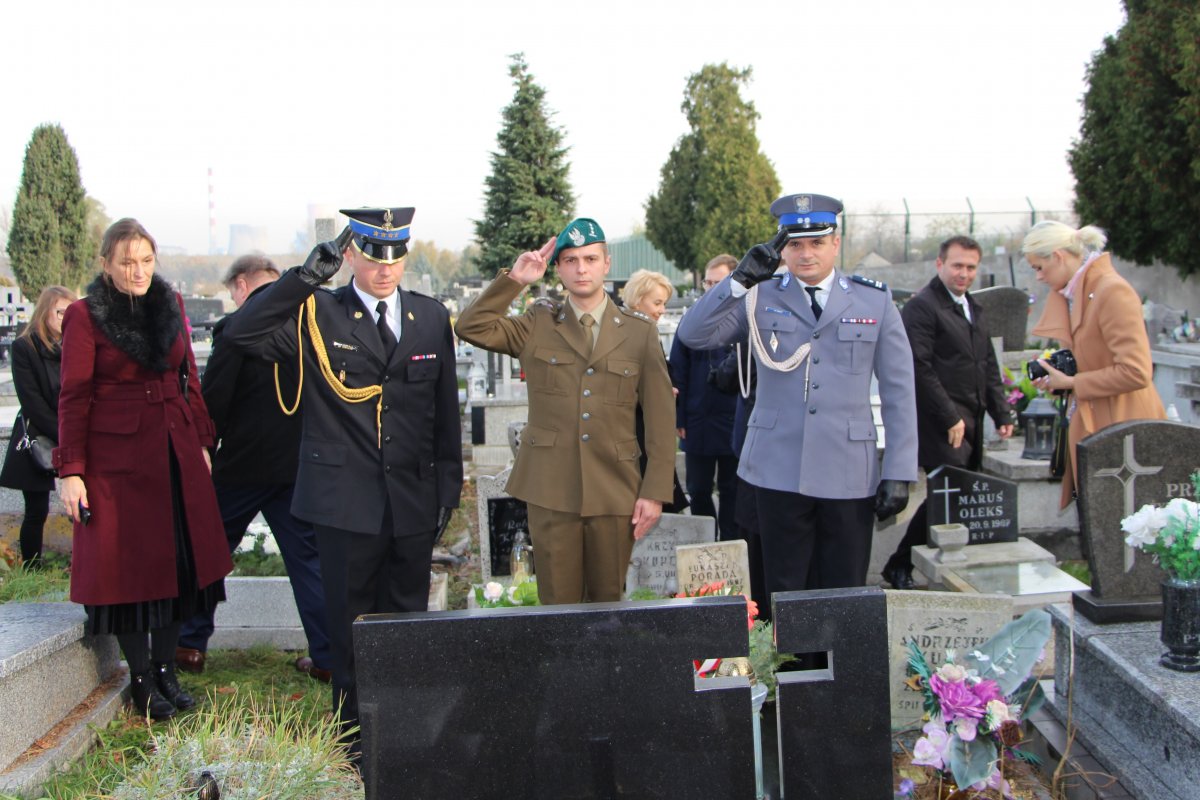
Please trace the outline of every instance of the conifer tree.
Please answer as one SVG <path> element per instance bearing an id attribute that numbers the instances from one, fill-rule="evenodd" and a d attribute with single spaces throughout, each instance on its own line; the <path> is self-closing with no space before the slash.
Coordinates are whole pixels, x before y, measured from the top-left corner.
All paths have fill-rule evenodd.
<path id="1" fill-rule="evenodd" d="M 61 126 L 46 124 L 35 129 L 26 150 L 22 178 L 14 207 L 8 242 L 8 251 L 14 275 L 25 296 L 32 301 L 45 286 L 57 284 L 78 289 L 93 270 L 97 244 L 89 229 L 86 193 L 81 183 L 78 160 Z"/>
<path id="2" fill-rule="evenodd" d="M 752 69 L 736 70 L 724 64 L 708 65 L 689 77 L 682 107 L 691 131 L 680 138 L 662 168 L 659 191 L 646 202 L 646 233 L 650 241 L 681 269 L 698 273 L 712 256 L 727 252 L 739 256 L 755 244 L 769 239 L 777 227 L 768 207 L 779 195 L 780 185 L 772 164 L 760 150 L 755 128 L 758 114 L 752 103 L 741 98 L 740 90 L 751 79 Z"/>
<path id="3" fill-rule="evenodd" d="M 486 180 L 484 218 L 475 221 L 475 232 L 479 247 L 479 271 L 489 277 L 510 266 L 521 252 L 540 247 L 548 238 L 557 234 L 574 216 L 574 199 L 568 177 L 569 167 L 563 132 L 550 123 L 551 112 L 546 108 L 544 88 L 535 83 L 522 53 L 511 56 L 509 72 L 515 86 L 513 101 L 503 110 L 503 124 L 497 136 L 497 150 L 491 154 L 492 173 Z"/>

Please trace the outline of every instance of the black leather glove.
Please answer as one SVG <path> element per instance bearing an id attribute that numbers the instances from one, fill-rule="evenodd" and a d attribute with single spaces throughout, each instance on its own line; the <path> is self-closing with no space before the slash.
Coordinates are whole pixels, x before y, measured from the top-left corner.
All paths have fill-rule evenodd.
<path id="1" fill-rule="evenodd" d="M 909 494 L 908 482 L 885 479 L 880 481 L 875 498 L 875 512 L 877 520 L 881 521 L 902 512 L 908 504 Z"/>
<path id="2" fill-rule="evenodd" d="M 452 518 L 454 509 L 447 507 L 441 507 L 438 512 L 437 525 L 433 544 L 436 545 L 440 542 Z"/>
<path id="3" fill-rule="evenodd" d="M 334 241 L 322 242 L 313 249 L 304 264 L 298 268 L 298 274 L 307 283 L 312 286 L 317 287 L 329 281 L 338 271 L 342 264 L 344 251 L 352 236 L 352 230 L 347 226 Z"/>
<path id="4" fill-rule="evenodd" d="M 780 230 L 770 243 L 761 243 L 753 246 L 741 260 L 730 277 L 748 289 L 756 284 L 769 279 L 778 268 L 781 258 L 780 252 L 788 237 L 786 230 Z"/>

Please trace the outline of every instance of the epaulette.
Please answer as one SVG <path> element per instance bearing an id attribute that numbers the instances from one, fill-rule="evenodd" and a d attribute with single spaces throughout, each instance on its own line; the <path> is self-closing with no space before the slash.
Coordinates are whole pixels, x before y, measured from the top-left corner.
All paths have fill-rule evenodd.
<path id="1" fill-rule="evenodd" d="M 859 275 L 854 275 L 850 277 L 852 281 L 881 291 L 886 291 L 887 287 L 886 283 Z"/>
<path id="2" fill-rule="evenodd" d="M 530 308 L 542 308 L 548 310 L 551 314 L 556 315 L 561 311 L 561 304 L 556 302 L 550 298 L 546 297 L 539 297 L 532 302 Z"/>
<path id="3" fill-rule="evenodd" d="M 655 324 L 653 320 L 647 315 L 640 311 L 632 309 L 627 306 L 617 306 L 623 314 L 630 317 L 636 318 L 651 324 Z"/>

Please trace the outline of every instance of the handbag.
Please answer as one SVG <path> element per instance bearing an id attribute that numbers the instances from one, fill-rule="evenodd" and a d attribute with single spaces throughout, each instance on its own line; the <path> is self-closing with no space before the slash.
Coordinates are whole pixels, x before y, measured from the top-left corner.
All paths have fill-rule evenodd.
<path id="1" fill-rule="evenodd" d="M 21 423 L 22 431 L 22 436 L 16 447 L 17 451 L 26 450 L 40 470 L 53 474 L 56 472 L 52 459 L 52 452 L 57 446 L 57 442 L 47 436 L 31 432 L 28 422 L 22 415 L 18 415 L 18 419 Z"/>
<path id="2" fill-rule="evenodd" d="M 1067 415 L 1067 408 L 1069 400 L 1067 395 L 1063 395 L 1056 403 L 1058 410 L 1058 415 L 1055 421 L 1054 432 L 1054 446 L 1050 463 L 1050 471 L 1053 478 L 1060 478 L 1064 477 L 1069 456 L 1069 419 Z"/>

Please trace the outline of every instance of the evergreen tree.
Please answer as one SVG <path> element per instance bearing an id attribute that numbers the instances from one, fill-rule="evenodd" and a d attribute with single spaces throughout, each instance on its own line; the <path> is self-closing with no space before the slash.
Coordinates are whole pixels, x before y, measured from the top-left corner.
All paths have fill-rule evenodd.
<path id="1" fill-rule="evenodd" d="M 23 293 L 32 301 L 46 285 L 58 284 L 78 288 L 93 270 L 97 244 L 90 231 L 85 191 L 81 183 L 78 160 L 60 125 L 42 125 L 35 129 L 26 150 L 21 182 L 13 211 L 8 247 L 13 272 Z"/>
<path id="2" fill-rule="evenodd" d="M 769 240 L 777 225 L 768 208 L 779 195 L 780 185 L 772 164 L 760 150 L 755 128 L 758 115 L 752 103 L 742 99 L 740 89 L 750 81 L 752 69 L 736 70 L 725 64 L 707 65 L 688 79 L 682 108 L 691 130 L 677 141 L 662 169 L 659 191 L 646 202 L 646 235 L 679 268 L 698 274 L 708 260 L 723 251 L 739 256 L 756 243 Z"/>
<path id="3" fill-rule="evenodd" d="M 1096 224 L 1108 230 L 1111 252 L 1142 265 L 1158 259 L 1175 267 L 1182 277 L 1200 271 L 1200 121 L 1200 8 L 1191 0 L 1126 0 L 1127 21 L 1115 37 L 1107 37 L 1090 64 L 1080 139 L 1073 146 L 1068 159 L 1077 182 L 1075 209 L 1082 223 Z"/>
<path id="4" fill-rule="evenodd" d="M 545 90 L 535 83 L 522 54 L 511 55 L 509 72 L 516 88 L 512 102 L 503 110 L 503 125 L 497 137 L 498 149 L 491 154 L 492 173 L 486 180 L 484 219 L 475 221 L 475 234 L 480 247 L 478 266 L 481 273 L 490 277 L 510 266 L 521 252 L 540 247 L 548 238 L 556 235 L 574 216 L 574 198 L 569 181 L 563 132 L 551 124 L 545 102 Z"/>

